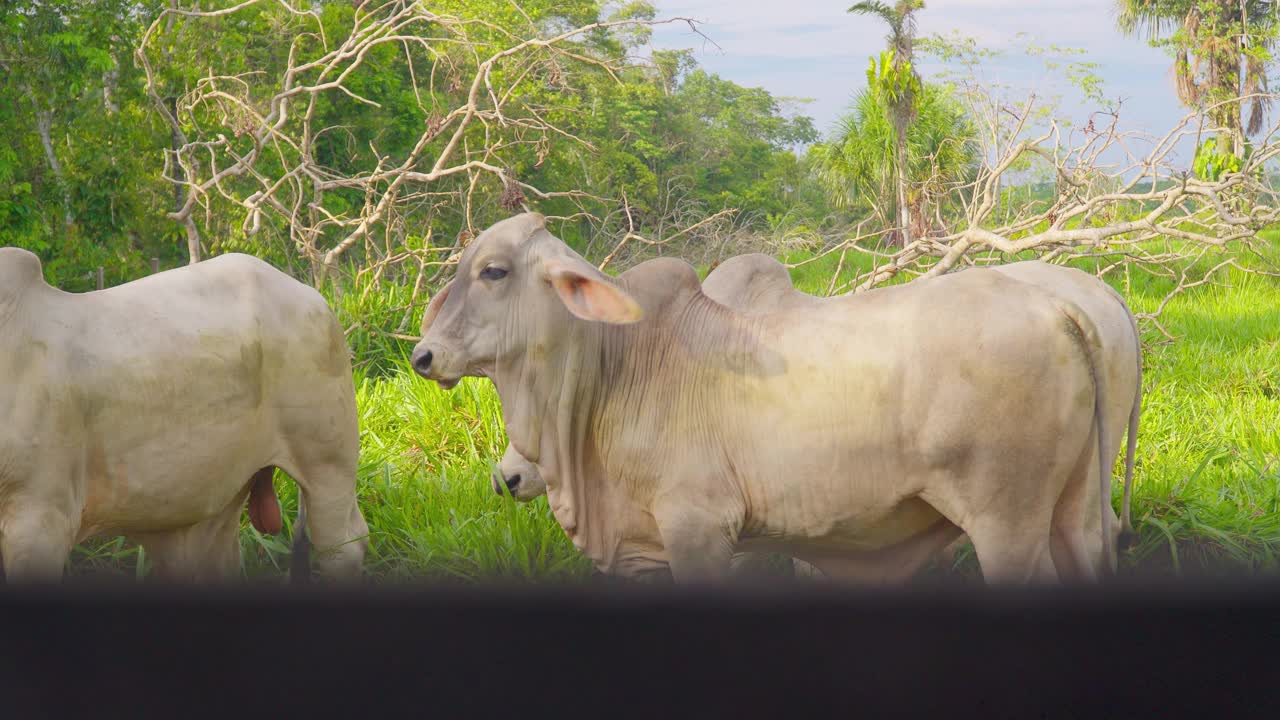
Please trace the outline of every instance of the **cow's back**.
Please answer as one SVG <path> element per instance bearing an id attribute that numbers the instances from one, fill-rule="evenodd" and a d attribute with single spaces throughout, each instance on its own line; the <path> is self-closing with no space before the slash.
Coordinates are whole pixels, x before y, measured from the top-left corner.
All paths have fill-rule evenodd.
<path id="1" fill-rule="evenodd" d="M 1099 278 L 1078 269 L 1036 261 L 1025 261 L 991 268 L 996 271 L 1068 300 L 1082 309 L 1098 329 L 1105 359 L 1105 370 L 1109 386 L 1116 389 L 1107 398 L 1108 430 L 1118 436 L 1123 433 L 1136 391 L 1140 348 L 1131 311 L 1121 295 Z"/>
<path id="2" fill-rule="evenodd" d="M 101 291 L 76 295 L 54 291 L 42 299 L 40 321 L 31 331 L 48 350 L 46 388 L 63 416 L 51 434 L 84 448 L 83 479 L 86 496 L 82 537 L 106 530 L 166 530 L 200 520 L 232 500 L 255 470 L 270 465 L 292 468 L 292 439 L 303 436 L 329 438 L 335 452 L 348 452 L 358 441 L 350 362 L 339 326 L 321 295 L 256 258 L 233 253 Z"/>
<path id="3" fill-rule="evenodd" d="M 1082 448 L 1092 419 L 1092 387 L 1088 363 L 1056 301 L 1030 285 L 984 271 L 971 271 L 831 300 L 820 307 L 757 316 L 760 337 L 782 358 L 780 373 L 725 377 L 720 422 L 727 431 L 724 450 L 715 448 L 698 459 L 711 463 L 716 455 L 729 456 L 750 508 L 747 535 L 804 535 L 816 540 L 844 536 L 843 542 L 895 542 L 930 526 L 937 514 L 899 503 L 1003 442 L 999 438 L 1020 438 L 1023 445 L 1006 450 L 1034 456 L 1058 443 L 1060 437 L 1079 438 Z M 689 435 L 677 418 L 667 423 Z"/>
<path id="4" fill-rule="evenodd" d="M 1077 305 L 1094 320 L 1106 343 L 1114 343 L 1117 349 L 1122 349 L 1131 357 L 1137 349 L 1133 339 L 1133 326 L 1130 309 L 1122 296 L 1102 280 L 1079 269 L 1032 260 L 991 267 L 993 270 L 1069 300 Z"/>
<path id="5" fill-rule="evenodd" d="M 246 413 L 268 410 L 284 402 L 278 395 L 297 385 L 289 378 L 349 375 L 349 362 L 337 323 L 323 298 L 315 291 L 253 257 L 233 253 L 98 292 L 58 297 L 50 314 L 60 322 L 45 325 L 50 347 L 61 347 L 65 376 L 90 390 L 90 396 L 109 395 L 118 402 L 133 394 L 135 401 L 160 408 L 172 398 L 184 397 L 187 410 L 198 412 L 202 405 Z"/>

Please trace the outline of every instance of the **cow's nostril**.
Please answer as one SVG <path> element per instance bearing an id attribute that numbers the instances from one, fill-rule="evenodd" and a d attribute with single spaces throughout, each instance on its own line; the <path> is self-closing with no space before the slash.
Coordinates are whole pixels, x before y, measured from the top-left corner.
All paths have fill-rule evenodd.
<path id="1" fill-rule="evenodd" d="M 414 359 L 412 363 L 415 372 L 423 376 L 427 376 L 430 370 L 433 358 L 433 351 L 427 350 Z"/>
<path id="2" fill-rule="evenodd" d="M 510 491 L 514 492 L 520 483 L 521 479 L 521 475 L 518 473 L 505 480 L 505 484 Z"/>

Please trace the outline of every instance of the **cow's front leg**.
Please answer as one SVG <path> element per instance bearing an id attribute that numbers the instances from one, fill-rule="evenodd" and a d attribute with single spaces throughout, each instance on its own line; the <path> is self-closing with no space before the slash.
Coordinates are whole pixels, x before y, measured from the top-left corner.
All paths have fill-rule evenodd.
<path id="1" fill-rule="evenodd" d="M 731 571 L 734 577 L 747 579 L 767 577 L 771 558 L 768 554 L 760 552 L 735 554 L 731 558 Z"/>
<path id="2" fill-rule="evenodd" d="M 41 583 L 55 583 L 61 580 L 69 553 L 74 544 L 78 527 L 79 513 L 71 513 L 64 507 L 65 503 L 11 501 L 0 521 L 0 547 L 6 583 L 12 584 Z"/>
<path id="3" fill-rule="evenodd" d="M 160 533 L 137 534 L 137 539 L 145 548 L 153 566 L 148 580 L 169 584 L 219 585 L 236 583 L 242 580 L 239 535 L 244 493 L 237 500 L 215 517 L 182 529 Z"/>
<path id="4" fill-rule="evenodd" d="M 723 583 L 731 577 L 731 560 L 742 524 L 740 518 L 723 510 L 715 511 L 703 504 L 679 498 L 668 498 L 655 504 L 654 514 L 669 561 L 672 578 L 679 584 Z"/>

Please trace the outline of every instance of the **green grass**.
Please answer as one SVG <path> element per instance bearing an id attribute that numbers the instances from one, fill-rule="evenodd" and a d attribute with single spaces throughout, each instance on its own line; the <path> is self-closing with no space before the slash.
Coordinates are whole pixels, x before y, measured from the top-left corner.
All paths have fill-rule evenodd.
<path id="1" fill-rule="evenodd" d="M 1231 271 L 1220 278 L 1227 285 L 1200 287 L 1178 297 L 1166 308 L 1161 321 L 1179 340 L 1169 345 L 1152 329 L 1145 331 L 1144 405 L 1137 458 L 1133 514 L 1141 540 L 1121 561 L 1129 571 L 1162 575 L 1275 570 L 1280 556 L 1280 280 Z M 362 297 L 358 288 L 331 299 L 345 327 L 356 325 L 349 338 L 356 357 L 355 379 L 361 415 L 362 454 L 359 478 L 360 503 L 372 532 L 366 572 L 383 579 L 419 577 L 466 582 L 489 579 L 541 582 L 580 581 L 590 574 L 590 565 L 571 545 L 553 519 L 545 497 L 524 505 L 493 494 L 488 481 L 490 464 L 499 458 L 506 444 L 497 396 L 488 380 L 466 379 L 450 393 L 416 377 L 407 366 L 410 343 L 387 336 L 398 328 L 410 295 L 404 287 Z M 277 482 L 286 515 L 286 534 L 263 538 L 245 522 L 242 538 L 247 575 L 256 580 L 277 580 L 287 564 L 287 542 L 297 502 L 292 482 Z M 139 551 L 127 541 L 112 539 L 85 544 L 74 553 L 72 571 L 138 574 Z M 1136 273 L 1108 277 L 1138 312 L 1151 311 L 1171 286 L 1168 281 Z M 792 271 L 798 287 L 811 293 L 824 290 L 839 258 L 833 255 Z M 972 552 L 963 552 L 952 570 L 935 570 L 968 578 L 977 574 Z M 869 263 L 851 255 L 841 276 L 846 280 Z M 1118 511 L 1123 465 L 1118 462 L 1114 492 Z M 416 335 L 421 309 L 416 309 L 406 332 Z"/>
<path id="2" fill-rule="evenodd" d="M 1166 327 L 1180 339 L 1175 343 L 1149 347 L 1145 353 L 1144 404 L 1136 470 L 1134 518 L 1143 538 L 1132 560 L 1167 565 L 1169 570 L 1213 571 L 1221 569 L 1275 570 L 1280 547 L 1280 284 L 1275 279 L 1235 272 L 1225 277 L 1231 286 L 1200 288 L 1175 300 L 1165 311 Z M 1129 295 L 1135 311 L 1149 311 L 1158 303 L 1161 288 L 1148 286 Z"/>

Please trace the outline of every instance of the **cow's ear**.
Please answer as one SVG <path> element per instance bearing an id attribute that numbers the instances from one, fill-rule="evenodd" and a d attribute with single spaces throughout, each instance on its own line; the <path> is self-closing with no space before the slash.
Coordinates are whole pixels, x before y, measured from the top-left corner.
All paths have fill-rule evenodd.
<path id="1" fill-rule="evenodd" d="M 643 310 L 631 296 L 608 280 L 604 275 L 585 263 L 557 260 L 547 262 L 546 267 L 548 279 L 567 309 L 575 316 L 585 320 L 617 324 L 631 324 L 643 318 Z"/>
<path id="2" fill-rule="evenodd" d="M 429 303 L 422 319 L 420 335 L 425 336 L 429 328 L 446 300 L 454 281 L 451 280 L 443 286 L 439 292 L 435 295 Z"/>

